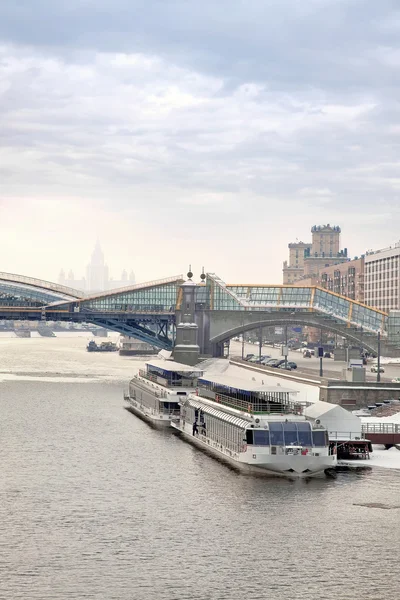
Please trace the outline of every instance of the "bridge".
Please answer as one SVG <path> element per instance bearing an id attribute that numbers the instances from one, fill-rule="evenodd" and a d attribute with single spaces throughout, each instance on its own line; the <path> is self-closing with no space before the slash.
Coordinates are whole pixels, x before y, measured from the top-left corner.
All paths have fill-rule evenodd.
<path id="1" fill-rule="evenodd" d="M 209 272 L 195 288 L 195 311 L 199 334 L 199 343 L 202 354 L 217 356 L 222 354 L 224 344 L 233 337 L 244 332 L 270 326 L 305 325 L 336 333 L 373 352 L 377 352 L 378 332 L 381 338 L 382 353 L 389 356 L 400 356 L 400 350 L 395 343 L 399 341 L 400 325 L 391 315 L 316 286 L 227 284 L 214 274 Z M 0 272 L 0 319 L 85 322 L 104 327 L 149 343 L 161 349 L 172 349 L 175 327 L 180 322 L 182 305 L 182 291 L 180 286 L 185 281 L 181 275 L 129 286 L 89 296 L 80 291 L 37 279 Z"/>

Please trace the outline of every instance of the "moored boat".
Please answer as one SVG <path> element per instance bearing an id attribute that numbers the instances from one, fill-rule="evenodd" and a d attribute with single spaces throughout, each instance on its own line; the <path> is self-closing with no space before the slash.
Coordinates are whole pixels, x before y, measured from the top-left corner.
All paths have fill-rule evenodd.
<path id="1" fill-rule="evenodd" d="M 94 340 L 90 340 L 87 346 L 87 351 L 90 352 L 115 352 L 119 349 L 115 343 L 107 341 L 108 342 L 103 342 L 98 345 Z"/>
<path id="2" fill-rule="evenodd" d="M 181 400 L 180 418 L 171 422 L 172 427 L 188 441 L 244 472 L 289 477 L 308 477 L 317 475 L 336 466 L 336 454 L 330 449 L 327 430 L 318 423 L 312 423 L 302 414 L 303 408 L 300 403 L 293 399 L 294 391 L 280 386 L 269 386 L 224 375 L 208 376 L 199 377 L 197 391 Z"/>
<path id="3" fill-rule="evenodd" d="M 203 371 L 191 366 L 167 360 L 156 359 L 145 363 L 145 369 L 140 369 L 137 375 L 129 382 L 129 392 L 124 394 L 124 398 L 128 405 L 128 410 L 158 427 L 169 427 L 173 419 L 179 419 L 180 413 L 180 401 L 196 389 L 198 377 L 202 375 Z"/>

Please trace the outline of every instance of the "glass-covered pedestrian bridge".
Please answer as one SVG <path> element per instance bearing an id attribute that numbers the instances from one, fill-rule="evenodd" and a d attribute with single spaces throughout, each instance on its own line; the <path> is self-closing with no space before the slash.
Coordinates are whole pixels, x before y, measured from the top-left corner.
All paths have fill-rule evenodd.
<path id="1" fill-rule="evenodd" d="M 210 306 L 213 310 L 262 311 L 306 311 L 320 313 L 335 320 L 376 333 L 379 331 L 385 335 L 387 328 L 387 313 L 316 286 L 265 285 L 225 284 L 216 274 L 208 274 L 207 278 L 210 300 Z"/>
<path id="2" fill-rule="evenodd" d="M 46 306 L 55 302 L 75 300 L 83 296 L 83 292 L 46 281 L 34 278 L 13 274 L 0 272 L 0 306 L 14 307 L 31 307 L 33 308 Z"/>
<path id="3" fill-rule="evenodd" d="M 126 334 L 135 332 L 119 326 L 130 319 L 148 315 L 155 321 L 168 318 L 170 323 L 175 320 L 175 311 L 181 309 L 183 276 L 179 275 L 108 291 L 89 296 L 80 291 L 42 280 L 13 274 L 0 273 L 0 307 L 7 307 L 10 317 L 18 318 L 18 308 L 23 307 L 39 308 L 45 307 L 51 317 L 58 311 L 60 319 L 63 313 L 72 313 L 81 320 L 84 312 L 89 321 L 101 315 L 104 320 L 103 325 Z M 313 317 L 323 316 L 329 322 L 360 329 L 367 333 L 388 335 L 388 314 L 316 286 L 225 284 L 216 274 L 208 273 L 204 284 L 197 284 L 195 290 L 196 310 L 223 311 L 240 311 L 243 315 L 243 330 L 250 322 L 251 316 L 246 320 L 246 313 L 264 312 L 261 320 L 266 320 L 266 313 L 273 313 L 278 317 L 286 312 L 296 316 L 309 314 Z M 397 321 L 392 328 L 398 333 Z M 222 340 L 213 338 L 212 343 L 217 343 Z M 297 322 L 305 322 L 303 317 Z"/>

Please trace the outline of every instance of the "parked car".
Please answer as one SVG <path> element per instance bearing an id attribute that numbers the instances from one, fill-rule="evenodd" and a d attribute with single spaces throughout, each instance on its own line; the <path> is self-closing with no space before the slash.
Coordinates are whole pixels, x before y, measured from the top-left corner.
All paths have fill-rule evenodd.
<path id="1" fill-rule="evenodd" d="M 374 373 L 378 373 L 378 366 L 376 365 L 372 365 L 371 368 L 371 372 Z M 380 373 L 384 373 L 385 371 L 383 367 L 380 367 L 379 370 Z"/>
<path id="2" fill-rule="evenodd" d="M 248 359 L 248 362 L 251 363 L 258 363 L 260 360 L 258 356 L 253 355 L 252 357 Z"/>
<path id="3" fill-rule="evenodd" d="M 295 362 L 291 361 L 290 360 L 287 364 L 290 366 L 292 370 L 297 369 L 297 364 Z"/>
<path id="4" fill-rule="evenodd" d="M 271 359 L 267 361 L 266 366 L 271 367 L 277 367 L 280 363 L 280 361 L 276 359 Z"/>
<path id="5" fill-rule="evenodd" d="M 247 354 L 245 358 L 243 359 L 246 361 L 248 361 L 256 355 L 253 354 Z"/>
<path id="6" fill-rule="evenodd" d="M 283 364 L 285 364 L 285 360 L 283 359 L 284 360 L 280 359 L 277 359 L 277 364 L 273 365 L 276 367 L 280 367 Z"/>
<path id="7" fill-rule="evenodd" d="M 290 365 L 289 364 L 285 365 L 285 363 L 283 363 L 277 366 L 278 369 L 282 369 L 291 371 L 292 369 Z"/>
<path id="8" fill-rule="evenodd" d="M 392 382 L 395 383 L 400 383 L 400 377 L 396 377 L 392 379 Z"/>
<path id="9" fill-rule="evenodd" d="M 324 352 L 324 353 L 323 357 L 326 358 L 331 358 L 331 353 L 329 352 Z"/>
<path id="10" fill-rule="evenodd" d="M 271 357 L 267 357 L 261 360 L 261 364 L 265 366 L 266 365 L 270 362 L 268 361 L 271 361 Z"/>

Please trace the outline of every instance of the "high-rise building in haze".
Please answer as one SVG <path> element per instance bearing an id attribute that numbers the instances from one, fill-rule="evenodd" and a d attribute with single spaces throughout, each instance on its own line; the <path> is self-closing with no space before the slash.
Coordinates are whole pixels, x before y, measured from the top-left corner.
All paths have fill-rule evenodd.
<path id="1" fill-rule="evenodd" d="M 92 254 L 91 260 L 86 269 L 86 277 L 81 279 L 75 279 L 72 271 L 68 271 L 68 276 L 65 275 L 65 271 L 62 269 L 58 279 L 58 283 L 72 288 L 81 290 L 90 293 L 94 293 L 135 284 L 135 276 L 132 270 L 129 275 L 125 269 L 122 273 L 121 279 L 117 280 L 110 278 L 108 267 L 105 262 L 104 255 L 98 240 Z"/>
<path id="2" fill-rule="evenodd" d="M 87 290 L 91 292 L 96 292 L 106 290 L 108 289 L 109 273 L 108 266 L 105 264 L 104 255 L 98 240 L 92 254 L 90 263 L 87 265 L 86 274 Z"/>

